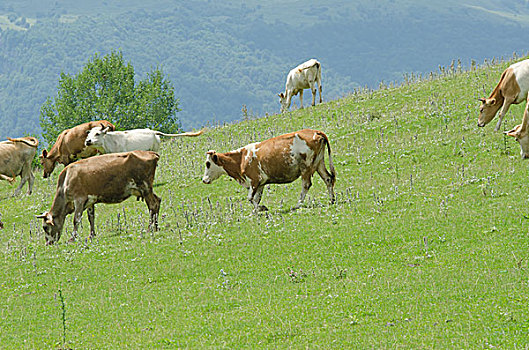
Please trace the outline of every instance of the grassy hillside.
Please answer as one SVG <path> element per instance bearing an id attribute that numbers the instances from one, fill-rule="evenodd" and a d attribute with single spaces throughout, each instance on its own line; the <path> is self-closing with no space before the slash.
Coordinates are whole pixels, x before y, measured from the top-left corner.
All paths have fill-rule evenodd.
<path id="1" fill-rule="evenodd" d="M 78 243 L 68 244 L 66 231 L 57 246 L 45 247 L 39 221 L 33 216 L 50 208 L 58 173 L 46 181 L 38 174 L 34 195 L 11 198 L 13 187 L 0 182 L 0 210 L 5 227 L 1 234 L 0 250 L 6 267 L 0 271 L 0 344 L 9 348 L 174 348 L 178 347 L 279 348 L 523 348 L 528 346 L 529 316 L 528 232 L 529 228 L 527 162 L 520 160 L 518 144 L 493 131 L 493 126 L 476 128 L 478 99 L 484 86 L 490 92 L 507 63 L 501 64 L 390 89 L 359 94 L 299 111 L 212 129 L 200 139 L 165 141 L 157 173 L 155 192 L 162 197 L 161 232 L 147 233 L 148 214 L 145 204 L 131 199 L 120 205 L 98 205 L 96 211 L 97 238 L 89 242 L 87 217 Z M 323 130 L 330 137 L 337 174 L 337 205 L 329 205 L 324 183 L 315 176 L 305 208 L 291 212 L 300 192 L 300 183 L 268 186 L 262 199 L 271 211 L 253 216 L 243 188 L 226 177 L 206 186 L 200 182 L 206 150 L 228 151 L 248 143 L 306 127 Z M 506 129 L 521 120 L 523 106 L 514 106 L 506 118 Z M 71 216 L 65 230 L 72 231 Z"/>

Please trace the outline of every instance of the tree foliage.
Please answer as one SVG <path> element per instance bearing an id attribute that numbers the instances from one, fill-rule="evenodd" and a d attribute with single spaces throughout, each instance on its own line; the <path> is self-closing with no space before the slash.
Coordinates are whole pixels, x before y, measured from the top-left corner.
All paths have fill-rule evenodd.
<path id="1" fill-rule="evenodd" d="M 147 74 L 146 78 L 135 83 L 134 67 L 129 63 L 125 63 L 121 52 L 112 52 L 104 57 L 96 54 L 87 63 L 77 75 L 61 73 L 58 86 L 58 92 L 55 98 L 48 97 L 41 108 L 40 121 L 44 139 L 49 143 L 53 143 L 61 131 L 79 124 L 93 120 L 106 119 L 113 123 L 117 129 L 151 128 L 165 132 L 177 132 L 180 128 L 180 124 L 176 116 L 178 110 L 178 102 L 175 98 L 173 85 L 164 77 L 163 73 L 158 67 Z"/>

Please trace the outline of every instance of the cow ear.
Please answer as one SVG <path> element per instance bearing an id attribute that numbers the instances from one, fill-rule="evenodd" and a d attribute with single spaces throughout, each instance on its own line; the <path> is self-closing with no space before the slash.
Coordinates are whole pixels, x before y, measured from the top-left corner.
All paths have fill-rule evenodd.
<path id="1" fill-rule="evenodd" d="M 217 154 L 213 154 L 211 158 L 214 163 L 217 164 L 218 162 L 218 158 Z"/>
<path id="2" fill-rule="evenodd" d="M 488 100 L 487 103 L 487 104 L 492 105 L 494 105 L 496 103 L 496 99 L 494 98 L 492 98 Z"/>
<path id="3" fill-rule="evenodd" d="M 102 132 L 104 134 L 106 134 L 109 130 L 111 128 L 107 127 L 103 129 Z"/>
<path id="4" fill-rule="evenodd" d="M 478 100 L 483 103 L 486 103 L 486 99 L 484 98 L 479 98 Z"/>
<path id="5" fill-rule="evenodd" d="M 46 158 L 48 154 L 46 149 L 45 148 L 42 152 L 42 157 L 45 158 Z"/>

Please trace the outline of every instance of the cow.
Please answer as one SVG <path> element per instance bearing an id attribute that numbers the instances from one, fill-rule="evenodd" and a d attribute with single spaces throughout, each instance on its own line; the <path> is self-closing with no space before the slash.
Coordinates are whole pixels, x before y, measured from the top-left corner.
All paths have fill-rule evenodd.
<path id="1" fill-rule="evenodd" d="M 529 89 L 529 59 L 510 65 L 502 74 L 499 82 L 492 92 L 489 98 L 480 98 L 481 103 L 480 107 L 480 111 L 478 119 L 478 126 L 482 127 L 488 124 L 496 115 L 499 109 L 500 110 L 498 123 L 496 124 L 495 131 L 499 130 L 503 119 L 507 112 L 511 104 L 518 104 L 526 100 Z"/>
<path id="2" fill-rule="evenodd" d="M 85 145 L 93 147 L 104 153 L 109 153 L 126 152 L 134 150 L 141 150 L 158 152 L 160 148 L 160 136 L 173 137 L 195 137 L 201 135 L 204 131 L 194 132 L 189 132 L 177 134 L 167 134 L 149 129 L 137 129 L 122 131 L 112 131 L 108 128 L 103 129 L 96 127 L 90 131 L 85 141 Z"/>
<path id="3" fill-rule="evenodd" d="M 21 176 L 21 181 L 19 185 L 15 190 L 14 195 L 17 196 L 21 191 L 23 186 L 27 181 L 28 185 L 28 194 L 32 193 L 34 181 L 34 176 L 32 172 L 32 162 L 35 156 L 39 141 L 34 137 L 23 137 L 19 138 L 8 138 L 8 140 L 0 142 L 0 179 L 9 181 L 10 183 L 14 182 L 17 176 Z"/>
<path id="4" fill-rule="evenodd" d="M 66 166 L 78 160 L 90 157 L 99 153 L 95 148 L 85 147 L 85 140 L 88 132 L 93 128 L 98 126 L 102 127 L 106 127 L 113 131 L 115 128 L 113 124 L 105 120 L 99 120 L 81 124 L 69 129 L 62 131 L 58 137 L 55 143 L 49 151 L 43 150 L 39 158 L 43 168 L 43 177 L 46 178 L 52 174 L 57 162 Z"/>
<path id="5" fill-rule="evenodd" d="M 144 199 L 150 212 L 149 230 L 158 230 L 157 222 L 161 199 L 153 193 L 153 183 L 159 155 L 155 152 L 141 151 L 133 151 L 133 152 L 109 154 L 83 159 L 66 166 L 59 175 L 56 192 L 51 208 L 48 212 L 35 216 L 43 219 L 43 226 L 47 246 L 56 242 L 60 239 L 65 219 L 68 214 L 74 213 L 73 222 L 74 227 L 70 241 L 74 241 L 77 237 L 78 227 L 81 222 L 83 210 L 87 209 L 90 226 L 90 238 L 95 236 L 94 222 L 95 216 L 95 203 L 120 203 L 132 195 L 140 199 Z"/>
<path id="6" fill-rule="evenodd" d="M 268 184 L 279 184 L 292 182 L 301 176 L 302 180 L 302 189 L 298 204 L 292 209 L 297 209 L 301 206 L 310 187 L 312 175 L 317 171 L 326 184 L 331 203 L 335 203 L 334 187 L 336 175 L 331 156 L 331 148 L 327 137 L 323 132 L 309 129 L 305 129 L 272 138 L 261 142 L 253 143 L 233 151 L 225 153 L 218 153 L 212 150 L 206 153 L 206 166 L 202 181 L 206 184 L 210 184 L 224 174 L 233 178 L 240 184 L 249 190 L 248 199 L 254 207 L 254 212 L 268 210 L 265 206 L 259 205 L 264 187 Z M 326 169 L 324 159 L 326 145 L 328 150 L 330 172 Z"/>
<path id="7" fill-rule="evenodd" d="M 322 103 L 322 89 L 321 64 L 315 59 L 310 59 L 290 71 L 287 77 L 285 91 L 277 95 L 280 97 L 281 113 L 288 111 L 290 106 L 292 97 L 299 93 L 300 97 L 300 108 L 303 108 L 303 90 L 310 88 L 312 93 L 312 106 L 315 106 L 316 90 L 316 82 L 319 86 L 319 97 L 320 95 L 319 103 Z"/>
<path id="8" fill-rule="evenodd" d="M 517 125 L 511 130 L 504 133 L 507 135 L 515 138 L 520 145 L 521 149 L 521 155 L 523 159 L 529 158 L 529 132 L 528 128 L 529 124 L 529 95 L 528 97 L 526 106 L 521 124 Z"/>

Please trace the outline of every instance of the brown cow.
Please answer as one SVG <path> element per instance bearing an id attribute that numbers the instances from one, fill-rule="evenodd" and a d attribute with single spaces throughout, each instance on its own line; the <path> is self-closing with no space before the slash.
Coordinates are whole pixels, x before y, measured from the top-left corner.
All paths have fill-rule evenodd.
<path id="1" fill-rule="evenodd" d="M 507 68 L 502 74 L 499 82 L 489 97 L 490 98 L 480 98 L 481 103 L 480 108 L 480 113 L 478 119 L 478 126 L 482 127 L 486 125 L 496 116 L 497 112 L 501 109 L 498 122 L 495 128 L 495 132 L 499 130 L 503 119 L 507 112 L 511 104 L 518 104 L 526 100 L 529 89 L 529 60 L 525 60 L 514 64 Z"/>
<path id="2" fill-rule="evenodd" d="M 299 131 L 286 134 L 262 142 L 250 144 L 237 150 L 226 153 L 218 153 L 214 151 L 207 151 L 206 167 L 203 179 L 204 184 L 209 184 L 224 174 L 233 178 L 249 190 L 248 199 L 254 206 L 254 212 L 268 209 L 264 206 L 258 206 L 265 184 L 280 183 L 290 183 L 302 176 L 302 190 L 298 203 L 293 209 L 299 208 L 302 204 L 307 193 L 312 184 L 311 179 L 316 170 L 327 186 L 328 191 L 332 204 L 335 200 L 334 189 L 336 175 L 332 160 L 330 144 L 326 135 L 320 131 L 305 129 Z M 328 149 L 330 174 L 326 169 L 324 159 L 326 145 Z"/>
<path id="3" fill-rule="evenodd" d="M 153 193 L 153 183 L 157 164 L 159 157 L 157 153 L 148 151 L 134 151 L 132 152 L 107 154 L 77 161 L 65 167 L 59 176 L 56 193 L 50 211 L 38 216 L 44 220 L 43 227 L 46 237 L 46 244 L 52 244 L 59 240 L 66 216 L 74 211 L 72 241 L 76 238 L 79 224 L 81 223 L 83 210 L 87 209 L 90 225 L 90 239 L 95 235 L 94 223 L 95 213 L 95 203 L 120 203 L 132 195 L 145 200 L 150 212 L 149 230 L 153 227 L 157 230 L 157 220 L 161 199 Z"/>
<path id="4" fill-rule="evenodd" d="M 43 150 L 40 159 L 43 169 L 43 177 L 46 178 L 53 172 L 57 162 L 66 166 L 80 159 L 87 158 L 95 155 L 99 152 L 94 147 L 85 147 L 85 140 L 88 133 L 93 127 L 108 127 L 112 130 L 116 129 L 113 124 L 105 120 L 101 120 L 99 121 L 93 121 L 81 124 L 69 129 L 63 131 L 59 136 L 49 152 Z"/>
<path id="5" fill-rule="evenodd" d="M 32 171 L 32 161 L 35 156 L 38 145 L 38 140 L 34 137 L 24 137 L 15 139 L 8 138 L 8 140 L 0 142 L 0 179 L 6 180 L 11 183 L 15 181 L 16 176 L 21 176 L 21 181 L 14 193 L 15 196 L 19 194 L 24 184 L 28 181 L 28 194 L 31 194 L 33 188 L 34 178 Z"/>

